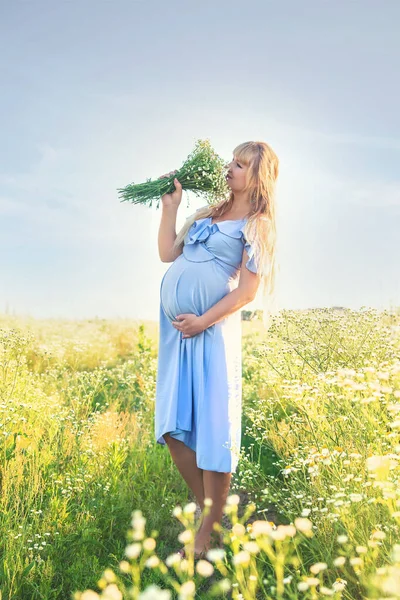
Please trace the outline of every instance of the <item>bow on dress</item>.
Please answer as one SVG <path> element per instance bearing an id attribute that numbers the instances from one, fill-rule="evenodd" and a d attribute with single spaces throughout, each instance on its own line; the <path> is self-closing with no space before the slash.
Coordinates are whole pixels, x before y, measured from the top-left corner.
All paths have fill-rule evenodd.
<path id="1" fill-rule="evenodd" d="M 189 238 L 186 244 L 192 244 L 198 241 L 204 241 L 213 233 L 219 229 L 217 223 L 211 224 L 210 219 L 205 218 L 205 219 L 199 222 L 194 220 L 194 222 L 189 230 Z"/>

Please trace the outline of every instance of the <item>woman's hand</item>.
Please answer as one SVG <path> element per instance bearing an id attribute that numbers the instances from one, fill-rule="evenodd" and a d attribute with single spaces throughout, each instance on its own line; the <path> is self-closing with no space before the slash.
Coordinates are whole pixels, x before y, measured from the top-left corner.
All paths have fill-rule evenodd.
<path id="1" fill-rule="evenodd" d="M 175 189 L 172 193 L 168 193 L 161 196 L 163 206 L 174 206 L 178 207 L 180 205 L 182 197 L 182 186 L 179 181 L 175 177 L 174 181 Z M 163 175 L 159 177 L 159 179 L 168 177 L 178 171 L 176 170 Z"/>
<path id="2" fill-rule="evenodd" d="M 201 317 L 194 314 L 181 314 L 176 316 L 176 320 L 172 321 L 172 325 L 177 329 L 182 332 L 182 339 L 192 337 L 200 333 L 206 329 L 206 328 Z"/>

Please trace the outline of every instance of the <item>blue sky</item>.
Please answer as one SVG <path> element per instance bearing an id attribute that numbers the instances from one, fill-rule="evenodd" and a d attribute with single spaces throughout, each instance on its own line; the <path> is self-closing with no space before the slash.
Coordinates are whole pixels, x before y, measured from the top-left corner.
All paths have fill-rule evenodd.
<path id="1" fill-rule="evenodd" d="M 180 167 L 198 139 L 209 138 L 216 151 L 228 161 L 236 144 L 257 139 L 269 142 L 281 160 L 277 194 L 279 247 L 278 304 L 286 309 L 338 305 L 387 307 L 400 304 L 400 189 L 399 36 L 400 4 L 395 0 L 282 1 L 169 1 L 76 0 L 20 2 L 0 2 L 1 135 L 0 154 L 0 311 L 39 317 L 125 317 L 158 319 L 159 285 L 168 264 L 160 262 L 156 245 L 160 211 L 119 201 L 116 190 L 132 181 L 139 182 Z M 178 227 L 203 201 L 190 194 L 189 208 L 184 195 L 178 218 Z"/>

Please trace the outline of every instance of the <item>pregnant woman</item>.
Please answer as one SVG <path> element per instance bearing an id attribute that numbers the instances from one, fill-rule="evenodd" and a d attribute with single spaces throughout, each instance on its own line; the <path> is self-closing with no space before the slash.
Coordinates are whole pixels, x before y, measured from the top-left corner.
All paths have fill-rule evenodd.
<path id="1" fill-rule="evenodd" d="M 209 514 L 203 517 L 194 542 L 195 558 L 203 556 L 211 546 L 214 522 L 221 523 L 232 475 L 236 470 L 240 453 L 241 435 L 242 374 L 241 343 L 241 308 L 253 300 L 261 282 L 264 301 L 274 288 L 275 268 L 275 213 L 274 190 L 279 170 L 279 160 L 270 146 L 264 142 L 245 142 L 235 148 L 226 177 L 230 192 L 229 197 L 213 206 L 205 205 L 188 219 L 180 231 L 176 233 L 177 212 L 182 196 L 182 185 L 175 179 L 175 191 L 162 197 L 162 214 L 158 238 L 159 255 L 162 262 L 171 263 L 161 282 L 158 368 L 155 409 L 155 436 L 158 443 L 167 445 L 178 470 L 192 491 L 203 512 L 205 499 L 210 498 L 212 502 Z M 184 556 L 184 548 L 179 553 Z"/>

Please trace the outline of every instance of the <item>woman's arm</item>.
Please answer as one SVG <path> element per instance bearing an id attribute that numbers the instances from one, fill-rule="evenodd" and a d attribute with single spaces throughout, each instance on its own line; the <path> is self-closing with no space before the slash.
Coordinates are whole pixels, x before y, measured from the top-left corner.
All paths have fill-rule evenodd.
<path id="1" fill-rule="evenodd" d="M 178 206 L 174 205 L 163 206 L 158 235 L 158 243 L 159 255 L 162 262 L 173 262 L 182 252 L 182 245 L 177 249 L 173 249 L 174 242 L 177 236 L 176 229 L 176 222 Z"/>
<path id="2" fill-rule="evenodd" d="M 183 243 L 178 249 L 174 249 L 173 245 L 177 236 L 176 231 L 176 221 L 178 208 L 181 202 L 182 196 L 182 186 L 178 180 L 174 177 L 174 184 L 175 188 L 173 192 L 165 194 L 161 197 L 162 201 L 162 213 L 158 236 L 158 243 L 159 255 L 162 262 L 173 262 L 182 252 Z M 167 174 L 161 176 L 160 179 L 165 178 L 177 172 L 172 171 Z"/>

